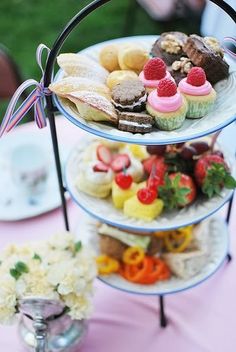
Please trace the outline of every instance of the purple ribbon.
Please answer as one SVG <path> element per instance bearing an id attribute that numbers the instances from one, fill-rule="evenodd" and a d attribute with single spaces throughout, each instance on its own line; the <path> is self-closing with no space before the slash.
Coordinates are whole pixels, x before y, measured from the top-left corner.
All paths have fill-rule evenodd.
<path id="1" fill-rule="evenodd" d="M 40 128 L 44 128 L 46 125 L 46 117 L 44 107 L 44 99 L 46 95 L 50 95 L 51 91 L 43 85 L 44 74 L 44 70 L 42 64 L 42 56 L 45 49 L 47 52 L 47 59 L 50 52 L 50 49 L 43 44 L 40 44 L 37 49 L 36 54 L 36 59 L 42 73 L 42 78 L 40 82 L 35 81 L 37 80 L 30 79 L 22 83 L 15 92 L 9 104 L 4 117 L 2 123 L 0 127 L 0 138 L 6 132 L 11 131 L 14 127 L 18 125 L 19 123 L 31 108 L 34 107 L 34 116 L 36 124 Z M 34 86 L 35 88 L 21 104 L 15 112 L 16 105 L 22 93 L 28 88 Z"/>
<path id="2" fill-rule="evenodd" d="M 226 37 L 223 39 L 223 45 L 224 49 L 229 55 L 235 59 L 236 57 L 236 53 L 235 53 L 228 48 L 227 48 L 225 44 L 224 46 L 224 43 L 229 43 L 235 46 L 236 48 L 236 38 L 232 37 Z"/>

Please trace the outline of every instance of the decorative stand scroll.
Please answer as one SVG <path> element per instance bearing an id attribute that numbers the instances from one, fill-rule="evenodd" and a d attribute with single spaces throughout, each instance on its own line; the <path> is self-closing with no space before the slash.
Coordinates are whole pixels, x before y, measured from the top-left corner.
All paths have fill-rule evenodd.
<path id="1" fill-rule="evenodd" d="M 45 70 L 44 81 L 44 87 L 47 88 L 50 84 L 52 80 L 53 72 L 54 65 L 56 61 L 56 58 L 65 41 L 76 26 L 78 26 L 81 21 L 98 8 L 112 0 L 95 0 L 88 5 L 84 8 L 77 14 L 71 20 L 66 26 L 56 40 L 54 44 L 48 57 Z M 55 121 L 55 108 L 51 96 L 46 96 L 46 103 L 47 113 L 50 125 L 51 135 L 58 178 L 63 213 L 65 225 L 66 230 L 69 230 L 69 225 L 66 201 L 65 194 L 66 190 L 63 185 L 62 173 L 61 168 L 56 128 Z M 233 20 L 236 24 L 236 12 L 232 7 L 222 0 L 210 0 L 226 12 Z M 159 296 L 160 310 L 160 324 L 163 328 L 167 325 L 167 321 L 165 316 L 164 305 L 164 296 Z M 231 211 L 233 197 L 229 203 L 227 218 L 227 222 L 229 222 Z M 228 256 L 228 260 L 232 259 L 231 258 L 230 253 Z"/>

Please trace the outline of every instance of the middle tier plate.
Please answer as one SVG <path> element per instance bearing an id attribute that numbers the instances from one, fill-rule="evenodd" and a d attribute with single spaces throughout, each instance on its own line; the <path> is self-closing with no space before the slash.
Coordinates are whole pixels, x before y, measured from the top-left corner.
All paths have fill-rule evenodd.
<path id="1" fill-rule="evenodd" d="M 214 196 L 213 198 L 209 199 L 203 196 L 198 198 L 192 205 L 181 209 L 169 211 L 164 211 L 159 217 L 152 221 L 148 222 L 130 217 L 126 216 L 121 210 L 116 209 L 113 205 L 111 197 L 104 199 L 95 198 L 78 190 L 76 186 L 76 180 L 78 176 L 78 171 L 81 164 L 81 154 L 91 140 L 87 139 L 80 142 L 80 146 L 73 150 L 66 164 L 65 177 L 66 187 L 74 201 L 86 212 L 93 217 L 101 221 L 111 225 L 126 229 L 138 231 L 142 232 L 159 231 L 167 230 L 185 226 L 199 222 L 219 210 L 233 195 L 233 191 L 225 188 L 222 190 L 220 196 Z M 225 153 L 226 161 L 233 168 L 233 158 Z"/>

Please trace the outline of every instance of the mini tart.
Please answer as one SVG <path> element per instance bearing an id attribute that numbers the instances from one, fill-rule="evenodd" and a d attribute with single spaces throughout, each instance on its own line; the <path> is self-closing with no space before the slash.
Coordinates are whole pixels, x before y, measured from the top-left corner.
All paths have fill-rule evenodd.
<path id="1" fill-rule="evenodd" d="M 73 92 L 67 95 L 66 97 L 75 104 L 80 116 L 86 120 L 91 121 L 105 121 L 117 124 L 117 118 L 118 120 L 117 114 L 114 107 L 110 101 L 97 93 L 88 91 L 82 91 L 80 92 Z"/>
<path id="2" fill-rule="evenodd" d="M 141 219 L 145 221 L 151 221 L 160 215 L 163 209 L 163 201 L 159 199 L 155 199 L 151 204 L 144 204 L 140 202 L 136 194 L 133 197 L 125 201 L 124 206 L 124 214 L 127 216 L 133 217 L 139 219 Z"/>
<path id="3" fill-rule="evenodd" d="M 187 40 L 188 36 L 181 32 L 172 31 L 174 32 L 168 32 L 162 33 L 160 37 L 158 39 L 154 44 L 151 51 L 151 55 L 154 57 L 159 57 L 163 59 L 167 66 L 171 66 L 173 62 L 180 59 L 180 57 L 184 55 L 183 48 Z"/>
<path id="4" fill-rule="evenodd" d="M 136 79 L 138 80 L 125 80 L 119 84 L 115 86 L 112 90 L 112 102 L 116 109 L 123 111 L 140 112 L 144 110 L 145 108 L 147 96 L 146 93 L 144 86 L 140 80 Z"/>
<path id="5" fill-rule="evenodd" d="M 77 178 L 76 183 L 76 187 L 82 192 L 94 197 L 99 198 L 104 198 L 108 197 L 111 191 L 111 190 L 113 175 L 112 170 L 111 172 L 110 168 L 108 172 L 97 172 L 93 169 L 97 162 L 93 161 L 94 162 L 84 163 L 81 167 L 83 171 L 84 172 L 80 172 Z"/>

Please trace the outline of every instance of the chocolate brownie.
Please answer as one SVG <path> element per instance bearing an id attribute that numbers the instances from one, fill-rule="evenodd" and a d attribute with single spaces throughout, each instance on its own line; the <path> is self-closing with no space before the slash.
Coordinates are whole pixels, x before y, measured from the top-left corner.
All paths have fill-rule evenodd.
<path id="1" fill-rule="evenodd" d="M 196 67 L 197 66 L 202 67 L 205 71 L 207 78 L 210 83 L 214 84 L 223 79 L 227 78 L 229 74 L 229 66 L 223 58 L 222 53 L 217 47 L 217 45 L 211 45 L 211 41 L 208 39 L 211 39 L 213 44 L 213 38 L 203 38 L 199 36 L 194 34 L 189 37 L 183 49 L 186 54 Z"/>
<path id="2" fill-rule="evenodd" d="M 188 37 L 187 35 L 181 32 L 176 32 L 172 31 L 174 32 L 166 32 L 161 34 L 161 35 L 154 44 L 152 48 L 151 53 L 152 56 L 161 58 L 166 64 L 168 66 L 172 65 L 173 62 L 180 59 L 184 54 L 183 49 Z"/>

